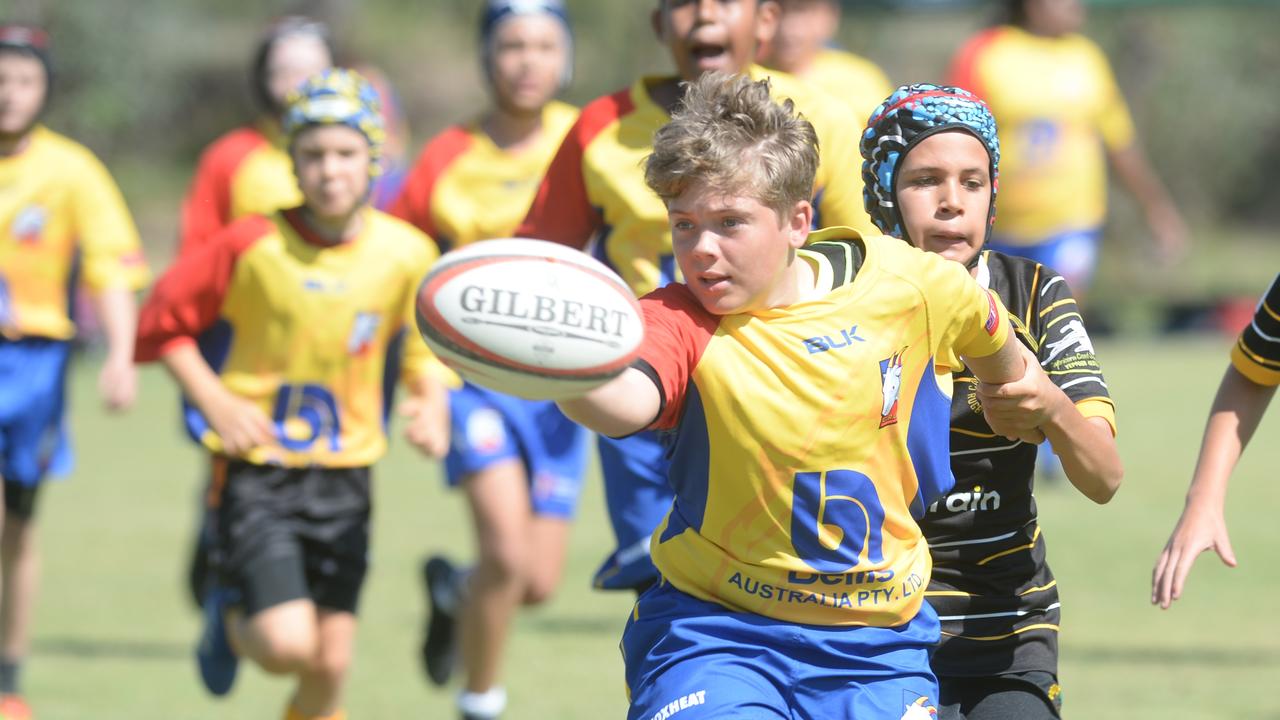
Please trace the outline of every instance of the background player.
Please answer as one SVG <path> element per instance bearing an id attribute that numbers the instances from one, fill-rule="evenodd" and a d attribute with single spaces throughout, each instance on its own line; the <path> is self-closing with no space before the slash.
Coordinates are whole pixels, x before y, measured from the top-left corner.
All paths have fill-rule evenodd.
<path id="1" fill-rule="evenodd" d="M 505 706 L 505 694 L 499 683 L 502 655 L 513 614 L 520 605 L 540 604 L 552 594 L 561 577 L 572 514 L 576 506 L 584 469 L 587 432 L 564 417 L 552 401 L 524 401 L 469 384 L 451 393 L 452 446 L 445 462 L 449 484 L 462 487 L 472 512 L 479 552 L 475 567 L 461 574 L 443 557 L 432 557 L 424 567 L 432 609 L 423 654 L 429 677 L 439 685 L 447 681 L 454 663 L 454 619 L 459 616 L 466 683 L 458 704 L 465 718 L 495 718 Z M 563 137 L 577 117 L 577 109 L 552 99 L 570 77 L 572 58 L 568 18 L 560 0 L 491 0 L 485 4 L 480 31 L 481 53 L 493 103 L 475 122 L 449 128 L 428 143 L 391 212 L 418 226 L 446 250 L 483 239 L 512 236 Z"/>
<path id="2" fill-rule="evenodd" d="M 581 398 L 560 402 L 569 416 L 611 437 L 657 427 L 668 432 L 675 503 L 653 538 L 653 556 L 663 580 L 640 597 L 622 639 L 632 719 L 653 717 L 674 704 L 687 717 L 827 718 L 835 707 L 855 717 L 928 717 L 938 695 L 927 657 L 937 637 L 936 618 L 920 596 L 929 575 L 929 553 L 915 520 L 932 498 L 952 485 L 945 455 L 947 401 L 934 363 L 957 366 L 956 351 L 987 381 L 1011 381 L 1024 375 L 1026 363 L 1009 336 L 1001 304 L 956 266 L 888 239 L 837 227 L 811 236 L 811 191 L 818 160 L 814 132 L 789 103 L 774 103 L 766 81 L 711 73 L 692 84 L 674 118 L 656 134 L 645 181 L 666 203 L 677 261 L 686 279 L 644 297 L 645 342 L 637 365 Z M 836 327 L 846 332 L 840 342 L 826 341 Z"/>
<path id="3" fill-rule="evenodd" d="M 993 250 L 1030 258 L 1059 272 L 1079 296 L 1087 293 L 1094 272 L 1106 209 L 1106 160 L 1110 161 L 1119 178 L 1140 204 L 1156 243 L 1157 258 L 1168 263 L 1184 253 L 1188 234 L 1180 214 L 1143 154 L 1128 110 L 1106 58 L 1098 46 L 1079 33 L 1086 15 L 1081 0 L 1007 0 L 1009 23 L 980 32 L 962 47 L 953 60 L 949 82 L 974 92 L 988 104 L 1000 124 L 1004 138 L 1003 174 L 1005 186 L 991 244 Z"/>
<path id="4" fill-rule="evenodd" d="M 88 288 L 104 330 L 107 349 L 97 386 L 108 410 L 127 410 L 135 400 L 137 380 L 131 357 L 136 315 L 134 292 L 144 286 L 150 276 L 140 248 L 138 232 L 116 184 L 100 161 L 85 147 L 39 124 L 39 117 L 47 103 L 53 79 L 47 34 L 38 28 L 0 24 L 0 204 L 0 383 L 0 475 L 3 479 L 5 516 L 0 541 L 0 717 L 15 720 L 31 716 L 20 694 L 19 674 L 29 648 L 29 633 L 38 579 L 39 559 L 35 534 L 35 505 L 42 480 L 70 472 L 72 459 L 64 412 L 64 396 L 72 339 L 77 332 L 68 303 L 80 281 Z"/>
<path id="5" fill-rule="evenodd" d="M 1212 406 L 1185 507 L 1153 571 L 1152 603 L 1167 609 L 1182 593 L 1186 579 L 1196 558 L 1204 551 L 1213 549 L 1227 566 L 1235 567 L 1237 563 L 1228 535 L 1224 513 L 1225 498 L 1230 475 L 1261 420 L 1280 382 L 1280 275 L 1257 305 L 1253 320 L 1238 339 L 1231 353 L 1231 362 L 1225 373 Z"/>
<path id="6" fill-rule="evenodd" d="M 774 95 L 792 99 L 817 131 L 822 158 L 814 188 L 815 225 L 845 225 L 863 229 L 872 227 L 862 208 L 856 176 L 838 171 L 856 163 L 856 138 L 842 119 L 847 113 L 839 103 L 788 76 L 752 64 L 761 43 L 771 38 L 776 28 L 780 9 L 774 0 L 660 0 L 650 18 L 658 39 L 668 47 L 677 75 L 639 78 L 631 87 L 589 103 L 559 149 L 517 234 L 585 248 L 618 272 L 638 296 L 678 278 L 664 206 L 644 184 L 641 166 L 652 136 L 683 98 L 683 84 L 711 71 L 748 74 L 752 78 L 772 77 Z M 623 439 L 601 437 L 599 448 L 609 514 L 618 546 L 596 574 L 595 586 L 605 589 L 642 589 L 658 578 L 648 553 L 650 535 L 670 507 L 672 495 L 666 481 L 664 452 L 655 433 L 645 432 Z"/>
<path id="7" fill-rule="evenodd" d="M 837 48 L 834 44 L 841 22 L 841 4 L 835 0 L 779 0 L 782 11 L 778 29 L 764 51 L 766 66 L 792 74 L 812 84 L 848 105 L 855 118 L 869 117 L 879 102 L 894 89 L 883 71 L 871 61 L 847 51 Z"/>
<path id="8" fill-rule="evenodd" d="M 383 132 L 373 89 L 354 72 L 333 69 L 308 80 L 288 107 L 283 123 L 304 205 L 268 217 L 251 215 L 183 256 L 164 276 L 142 310 L 137 354 L 140 361 L 161 360 L 198 410 L 191 430 L 214 455 L 214 482 L 209 496 L 214 513 L 215 563 L 225 583 L 206 597 L 206 628 L 197 654 L 204 683 L 216 695 L 230 691 L 239 655 L 253 660 L 267 672 L 295 676 L 298 685 L 288 705 L 286 718 L 342 718 L 342 689 L 351 658 L 357 603 L 367 564 L 370 466 L 385 450 L 384 424 L 389 402 L 386 373 L 394 373 L 404 344 L 402 377 L 412 394 L 403 410 L 410 418 L 407 437 L 428 455 L 442 456 L 447 447 L 447 406 L 438 377 L 448 377 L 412 329 L 416 287 L 436 253 L 422 233 L 367 206 L 370 185 L 376 169 Z M 197 347 L 197 342 L 221 345 L 211 364 Z"/>
<path id="9" fill-rule="evenodd" d="M 1114 409 L 1080 314 L 1063 277 L 1033 261 L 982 249 L 991 228 L 1000 164 L 1000 145 L 994 118 L 980 100 L 961 88 L 924 84 L 899 87 L 872 115 L 861 144 L 868 211 L 885 233 L 966 266 L 980 285 L 997 293 L 1007 308 L 1018 338 L 1034 355 L 1024 379 L 1002 386 L 981 385 L 967 370 L 957 371 L 951 409 L 951 466 L 956 482 L 953 490 L 929 507 L 921 525 L 934 559 L 933 578 L 925 595 L 942 620 L 942 641 L 931 659 L 942 690 L 939 718 L 1057 718 L 1062 700 L 1057 674 L 1059 603 L 1056 581 L 1048 567 L 1032 492 L 1037 452 L 1035 445 L 1011 441 L 993 432 L 987 421 L 994 416 L 1039 428 L 1055 445 L 1071 482 L 1094 502 L 1106 503 L 1118 488 L 1123 472 L 1114 437 Z"/>

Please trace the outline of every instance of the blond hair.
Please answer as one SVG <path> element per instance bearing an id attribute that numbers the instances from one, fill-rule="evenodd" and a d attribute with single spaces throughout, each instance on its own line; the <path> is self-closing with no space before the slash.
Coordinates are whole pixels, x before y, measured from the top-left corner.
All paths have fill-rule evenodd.
<path id="1" fill-rule="evenodd" d="M 672 119 L 654 135 L 653 151 L 645 161 L 645 182 L 667 205 L 690 187 L 709 187 L 724 193 L 750 196 L 777 213 L 782 223 L 797 202 L 811 200 L 818 161 L 818 141 L 812 125 L 795 111 L 791 99 L 778 103 L 771 98 L 769 80 L 753 81 L 748 76 L 709 72 L 687 86 L 683 101 L 673 114 Z"/>

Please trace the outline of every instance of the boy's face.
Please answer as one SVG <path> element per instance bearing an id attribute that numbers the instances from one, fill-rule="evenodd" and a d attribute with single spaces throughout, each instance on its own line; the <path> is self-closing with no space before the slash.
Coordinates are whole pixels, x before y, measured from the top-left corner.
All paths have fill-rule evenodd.
<path id="1" fill-rule="evenodd" d="M 285 35 L 274 42 L 267 59 L 265 73 L 265 85 L 278 107 L 284 107 L 289 94 L 298 88 L 309 78 L 331 67 L 332 61 L 328 48 L 322 40 L 314 35 L 301 34 Z"/>
<path id="2" fill-rule="evenodd" d="M 667 205 L 675 257 L 688 286 L 705 309 L 716 315 L 747 312 L 789 304 L 794 301 L 795 284 L 789 273 L 793 250 L 803 245 L 808 234 L 813 209 L 807 201 L 797 203 L 792 212 L 780 220 L 776 212 L 750 196 L 728 193 L 703 185 L 689 188 Z"/>
<path id="3" fill-rule="evenodd" d="M 26 132 L 36 120 L 45 99 L 47 84 L 44 66 L 38 58 L 20 52 L 10 51 L 0 51 L 0 137 L 14 137 Z"/>
<path id="4" fill-rule="evenodd" d="M 758 47 L 772 38 L 777 27 L 779 8 L 775 0 L 660 0 L 658 9 L 654 11 L 651 19 L 658 38 L 667 46 L 682 80 L 693 81 L 706 72 L 719 71 L 732 74 L 742 72 L 754 61 Z"/>
<path id="5" fill-rule="evenodd" d="M 370 156 L 368 142 L 360 132 L 343 125 L 318 125 L 301 130 L 294 139 L 291 151 L 295 174 L 307 208 L 318 218 L 338 222 L 348 217 L 364 204 L 370 181 Z"/>
<path id="6" fill-rule="evenodd" d="M 839 24 L 839 7 L 827 0 L 790 0 L 781 3 L 782 11 L 780 22 L 769 48 L 770 58 L 775 66 L 787 71 L 798 69 L 821 50 L 835 35 Z"/>
<path id="7" fill-rule="evenodd" d="M 1080 31 L 1085 21 L 1085 9 L 1081 0 L 1025 0 L 1024 9 L 1027 25 L 1033 32 L 1050 36 L 1057 36 Z"/>
<path id="8" fill-rule="evenodd" d="M 492 85 L 498 103 L 503 109 L 520 114 L 537 113 L 557 92 L 568 58 L 564 29 L 558 21 L 546 15 L 526 15 L 514 17 L 501 23 L 497 28 L 492 40 Z"/>
<path id="9" fill-rule="evenodd" d="M 977 138 L 965 131 L 953 130 L 932 135 L 919 143 L 903 158 L 897 172 L 895 195 L 907 234 L 915 246 L 961 263 L 967 263 L 980 251 L 986 236 L 991 199 L 990 159 L 985 147 Z"/>

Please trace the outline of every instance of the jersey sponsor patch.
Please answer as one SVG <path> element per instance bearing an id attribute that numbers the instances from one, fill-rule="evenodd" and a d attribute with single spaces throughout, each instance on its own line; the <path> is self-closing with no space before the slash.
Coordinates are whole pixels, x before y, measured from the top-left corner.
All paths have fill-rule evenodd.
<path id="1" fill-rule="evenodd" d="M 999 314 L 993 293 L 989 289 L 987 292 L 988 306 L 988 316 L 984 325 L 984 328 L 988 335 L 994 337 L 999 326 Z"/>
<path id="2" fill-rule="evenodd" d="M 506 442 L 506 430 L 501 414 L 492 408 L 484 408 L 471 413 L 467 418 L 463 440 L 471 450 L 483 453 L 493 452 L 501 448 Z"/>
<path id="3" fill-rule="evenodd" d="M 1046 364 L 1055 360 L 1063 353 L 1069 350 L 1076 354 L 1083 353 L 1094 354 L 1094 348 L 1083 324 L 1079 319 L 1071 319 L 1063 324 L 1059 330 L 1060 338 L 1047 344 L 1049 357 L 1044 361 Z"/>
<path id="4" fill-rule="evenodd" d="M 929 704 L 929 697 L 916 695 L 910 691 L 903 690 L 904 713 L 899 720 L 935 720 L 938 715 L 936 707 Z"/>
<path id="5" fill-rule="evenodd" d="M 377 313 L 369 312 L 358 312 L 355 317 L 347 345 L 348 354 L 355 356 L 365 354 L 374 344 L 380 323 L 380 317 Z"/>
<path id="6" fill-rule="evenodd" d="M 30 205 L 17 212 L 11 227 L 11 233 L 20 243 L 35 243 L 39 241 L 48 220 L 48 211 L 40 205 Z"/>
<path id="7" fill-rule="evenodd" d="M 882 377 L 882 391 L 883 399 L 880 426 L 882 428 L 898 423 L 897 412 L 902 379 L 903 363 L 902 357 L 907 348 L 903 349 L 889 358 L 880 361 L 880 369 Z"/>
<path id="8" fill-rule="evenodd" d="M 705 704 L 706 690 L 699 690 L 694 692 L 690 693 L 668 703 L 651 716 L 651 720 L 665 720 L 691 707 L 695 707 Z"/>

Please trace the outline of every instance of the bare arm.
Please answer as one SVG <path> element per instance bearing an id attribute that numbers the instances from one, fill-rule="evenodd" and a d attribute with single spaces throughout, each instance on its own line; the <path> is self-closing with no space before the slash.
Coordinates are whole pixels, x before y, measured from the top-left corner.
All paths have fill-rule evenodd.
<path id="1" fill-rule="evenodd" d="M 1108 151 L 1108 157 L 1118 177 L 1140 204 L 1157 245 L 1160 258 L 1167 262 L 1177 261 L 1186 251 L 1189 240 L 1189 232 L 1182 217 L 1163 184 L 1153 170 L 1141 149 L 1134 143 L 1122 149 Z"/>
<path id="2" fill-rule="evenodd" d="M 1021 344 L 1017 340 L 1009 323 L 1004 323 L 1008 336 L 1005 343 L 999 351 L 988 356 L 978 358 L 962 356 L 962 360 L 980 382 L 980 392 L 982 386 L 1009 383 L 1021 378 L 1026 374 L 1029 364 L 1024 355 Z M 994 432 L 1013 440 L 1019 440 L 1036 444 L 1044 440 L 1044 435 L 1032 424 L 1020 422 L 1015 418 L 1003 415 L 993 416 L 989 413 L 985 413 L 988 424 Z"/>
<path id="3" fill-rule="evenodd" d="M 611 437 L 619 437 L 631 434 L 647 428 L 656 418 L 661 408 L 661 397 L 657 387 L 649 376 L 634 368 L 628 368 L 619 376 L 579 397 L 558 401 L 559 408 L 572 420 L 600 434 Z"/>
<path id="4" fill-rule="evenodd" d="M 107 355 L 99 376 L 99 391 L 107 408 L 112 411 L 123 411 L 132 406 L 137 394 L 137 384 L 136 369 L 133 363 L 133 355 L 138 309 L 133 291 L 126 288 L 110 288 L 94 294 L 95 305 L 106 335 Z"/>
<path id="5" fill-rule="evenodd" d="M 1192 565 L 1199 554 L 1209 549 L 1215 550 L 1226 565 L 1235 567 L 1236 561 L 1229 539 L 1224 514 L 1225 498 L 1230 475 L 1261 420 L 1275 392 L 1276 387 L 1258 385 L 1244 377 L 1233 367 L 1228 367 L 1213 403 L 1184 509 L 1172 534 L 1158 560 L 1153 573 L 1152 602 L 1167 609 L 1173 601 L 1179 598 Z"/>
<path id="6" fill-rule="evenodd" d="M 410 396 L 401 404 L 400 413 L 409 420 L 405 432 L 406 438 L 423 453 L 433 458 L 441 458 L 447 453 L 450 443 L 451 424 L 449 412 L 448 390 L 438 378 L 430 374 L 423 374 L 406 382 Z"/>
<path id="7" fill-rule="evenodd" d="M 187 396 L 205 416 L 221 441 L 223 452 L 232 455 L 239 455 L 271 441 L 275 432 L 273 423 L 257 405 L 228 391 L 219 378 L 201 355 L 193 342 L 175 346 L 160 359 Z"/>

